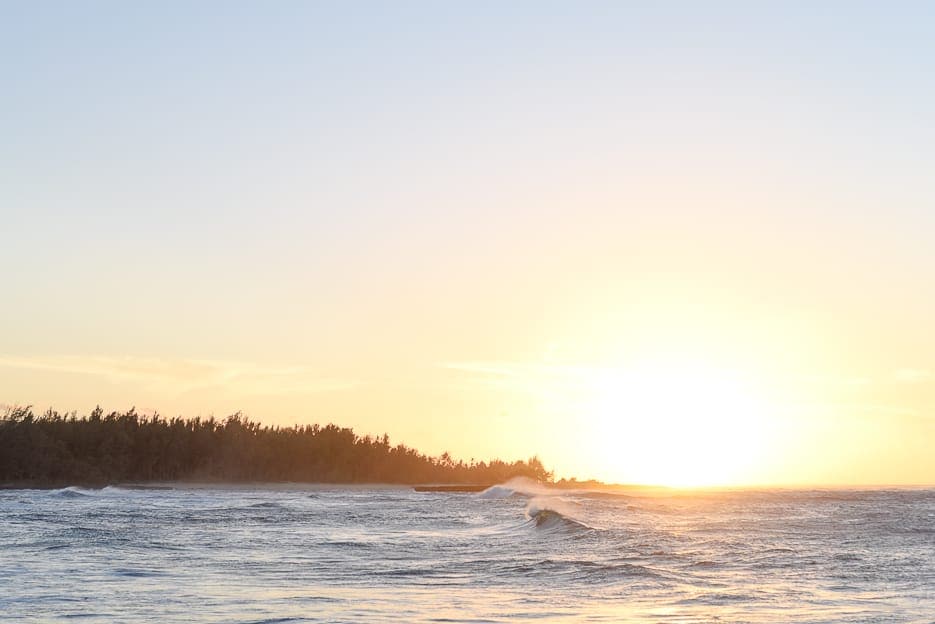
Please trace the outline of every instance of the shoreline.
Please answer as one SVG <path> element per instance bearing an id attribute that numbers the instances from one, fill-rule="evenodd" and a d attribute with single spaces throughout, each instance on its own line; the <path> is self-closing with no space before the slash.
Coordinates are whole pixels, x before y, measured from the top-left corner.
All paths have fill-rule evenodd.
<path id="1" fill-rule="evenodd" d="M 0 491 L 19 490 L 58 490 L 72 487 L 93 490 L 101 490 L 108 487 L 132 490 L 192 490 L 201 489 L 234 490 L 240 489 L 293 491 L 312 490 L 371 489 L 409 489 L 425 493 L 477 493 L 498 485 L 510 487 L 509 481 L 498 483 L 462 483 L 440 482 L 403 483 L 383 482 L 325 482 L 193 480 L 126 482 L 94 481 L 22 481 L 0 482 Z M 819 485 L 763 486 L 712 487 L 708 488 L 679 488 L 664 486 L 617 484 L 594 482 L 559 481 L 551 483 L 539 482 L 536 486 L 553 490 L 569 492 L 580 491 L 654 496 L 662 495 L 677 496 L 751 492 L 787 492 L 796 491 L 809 492 L 911 490 L 935 490 L 935 484 L 877 485 L 849 486 Z"/>
<path id="2" fill-rule="evenodd" d="M 109 487 L 130 490 L 167 490 L 206 489 L 229 490 L 247 489 L 260 490 L 327 490 L 350 489 L 423 489 L 429 491 L 482 491 L 497 484 L 408 483 L 366 482 L 343 483 L 339 482 L 299 482 L 257 481 L 187 481 L 120 482 L 16 482 L 0 483 L 0 491 L 9 490 L 58 490 L 70 488 L 78 488 L 92 490 L 101 490 Z"/>

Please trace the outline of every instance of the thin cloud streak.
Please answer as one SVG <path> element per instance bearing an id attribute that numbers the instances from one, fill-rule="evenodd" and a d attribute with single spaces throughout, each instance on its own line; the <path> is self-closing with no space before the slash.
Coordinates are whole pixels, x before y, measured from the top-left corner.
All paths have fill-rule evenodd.
<path id="1" fill-rule="evenodd" d="M 549 376 L 573 376 L 585 374 L 598 369 L 579 366 L 515 362 L 511 361 L 461 361 L 443 363 L 443 368 L 469 373 L 502 377 L 512 377 L 519 378 Z"/>
<path id="2" fill-rule="evenodd" d="M 179 394 L 210 388 L 222 387 L 240 394 L 308 394 L 349 389 L 360 384 L 358 380 L 325 377 L 306 367 L 273 367 L 238 361 L 177 359 L 105 356 L 60 355 L 56 356 L 0 356 L 0 367 L 102 377 L 114 383 L 137 382 L 164 392 L 169 391 Z"/>
<path id="3" fill-rule="evenodd" d="M 935 380 L 935 372 L 927 369 L 907 368 L 902 368 L 895 371 L 893 375 L 895 381 L 901 383 L 912 384 L 923 383 Z"/>

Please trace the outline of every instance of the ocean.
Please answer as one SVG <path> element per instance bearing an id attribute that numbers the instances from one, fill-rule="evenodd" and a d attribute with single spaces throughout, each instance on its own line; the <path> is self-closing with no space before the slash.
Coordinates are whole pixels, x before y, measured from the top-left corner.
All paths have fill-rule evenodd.
<path id="1" fill-rule="evenodd" d="M 935 489 L 721 491 L 691 494 L 552 490 L 517 481 L 479 493 L 421 493 L 405 487 L 277 486 L 0 490 L 0 622 L 230 622 L 234 623 L 349 622 L 514 622 L 545 621 L 620 622 L 935 622 Z"/>

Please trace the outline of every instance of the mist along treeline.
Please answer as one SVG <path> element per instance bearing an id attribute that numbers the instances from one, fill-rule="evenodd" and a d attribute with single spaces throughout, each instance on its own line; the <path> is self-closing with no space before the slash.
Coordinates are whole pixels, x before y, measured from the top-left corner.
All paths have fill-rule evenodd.
<path id="1" fill-rule="evenodd" d="M 473 462 L 454 461 L 447 453 L 432 458 L 403 445 L 391 445 L 388 437 L 357 436 L 352 429 L 329 424 L 287 427 L 262 426 L 236 414 L 223 420 L 144 417 L 134 411 L 105 413 L 98 407 L 90 415 L 62 414 L 51 410 L 38 416 L 29 408 L 13 408 L 0 418 L 0 483 L 19 485 L 55 485 L 184 480 L 240 482 L 253 481 L 281 481 L 335 483 L 497 483 L 519 475 L 542 481 L 553 478 L 537 458 L 509 463 L 501 461 Z"/>

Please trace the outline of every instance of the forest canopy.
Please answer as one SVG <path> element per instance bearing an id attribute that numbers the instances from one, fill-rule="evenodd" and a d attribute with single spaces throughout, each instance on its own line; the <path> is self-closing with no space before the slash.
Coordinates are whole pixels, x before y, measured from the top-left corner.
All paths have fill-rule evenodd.
<path id="1" fill-rule="evenodd" d="M 286 427 L 262 425 L 236 414 L 225 419 L 142 416 L 134 410 L 106 413 L 99 407 L 86 416 L 50 410 L 38 416 L 28 407 L 16 407 L 0 417 L 0 483 L 18 485 L 56 485 L 167 481 L 366 483 L 416 484 L 421 483 L 493 484 L 518 476 L 549 482 L 552 476 L 537 457 L 518 461 L 463 462 L 452 459 L 448 453 L 433 458 L 401 444 L 391 445 L 388 436 L 358 436 L 352 429 L 330 424 L 323 426 L 317 424 Z"/>
<path id="2" fill-rule="evenodd" d="M 434 458 L 401 444 L 391 445 L 388 436 L 359 436 L 350 428 L 333 425 L 296 425 L 292 427 L 263 426 L 236 413 L 226 419 L 143 416 L 132 410 L 106 413 L 99 407 L 86 416 L 48 411 L 38 416 L 29 408 L 16 407 L 0 417 L 0 483 L 22 485 L 59 485 L 162 481 L 220 481 L 227 482 L 286 481 L 316 483 L 497 483 L 520 476 L 546 482 L 553 478 L 536 456 L 524 461 L 457 462 L 447 453 Z"/>

